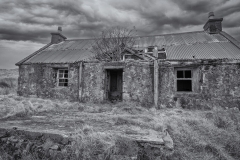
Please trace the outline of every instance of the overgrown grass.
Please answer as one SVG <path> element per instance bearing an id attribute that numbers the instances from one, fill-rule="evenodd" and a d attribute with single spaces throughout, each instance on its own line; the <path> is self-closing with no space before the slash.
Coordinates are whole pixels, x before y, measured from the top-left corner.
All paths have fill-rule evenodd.
<path id="1" fill-rule="evenodd" d="M 41 99 L 39 98 L 25 98 L 14 95 L 2 95 L 0 98 L 0 117 L 5 119 L 18 117 L 19 118 L 25 118 L 40 114 L 43 115 L 47 114 L 53 118 L 57 124 L 57 122 L 54 118 L 54 112 L 62 113 L 57 115 L 57 119 L 64 119 L 61 123 L 71 122 L 75 129 L 73 135 L 76 141 L 71 148 L 75 155 L 81 159 L 99 159 L 108 157 L 114 153 L 127 153 L 127 150 L 134 149 L 130 152 L 136 154 L 136 149 L 138 147 L 126 139 L 133 135 L 152 136 L 161 135 L 162 131 L 167 128 L 174 142 L 174 152 L 170 154 L 163 154 L 162 159 L 211 159 L 240 159 L 240 113 L 237 108 L 227 109 L 216 107 L 211 110 L 190 110 L 177 108 L 157 110 L 153 108 L 147 109 L 135 102 L 130 103 L 124 102 L 115 104 L 109 103 L 98 104 L 90 103 L 73 103 L 65 101 Z M 114 147 L 117 143 L 120 147 Z M 99 153 L 102 157 L 96 157 Z M 77 124 L 80 120 L 82 125 Z"/>
<path id="2" fill-rule="evenodd" d="M 238 109 L 232 109 L 226 110 L 218 108 L 214 108 L 213 110 L 209 111 L 195 111 L 181 110 L 182 114 L 172 112 L 173 114 L 163 120 L 167 127 L 174 141 L 176 148 L 175 152 L 180 158 L 187 159 L 239 159 L 240 148 L 239 146 L 240 134 L 239 130 L 240 114 Z"/>
<path id="3" fill-rule="evenodd" d="M 17 79 L 15 78 L 4 78 L 0 79 L 0 95 L 2 95 L 15 94 L 17 90 Z"/>

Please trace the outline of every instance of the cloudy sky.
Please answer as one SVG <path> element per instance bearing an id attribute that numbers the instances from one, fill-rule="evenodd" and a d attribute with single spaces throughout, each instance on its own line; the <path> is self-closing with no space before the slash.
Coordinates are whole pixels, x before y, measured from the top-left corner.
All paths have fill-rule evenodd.
<path id="1" fill-rule="evenodd" d="M 28 55 L 50 42 L 51 37 L 50 33 L 56 31 L 58 26 L 62 26 L 64 35 L 69 39 L 78 38 L 89 38 L 94 37 L 109 27 L 120 26 L 130 28 L 136 27 L 138 35 L 148 35 L 194 31 L 201 31 L 203 26 L 207 20 L 208 12 L 214 11 L 216 17 L 223 17 L 223 30 L 230 34 L 240 42 L 240 0 L 152 0 L 0 0 L 0 68 L 17 68 L 14 64 Z"/>

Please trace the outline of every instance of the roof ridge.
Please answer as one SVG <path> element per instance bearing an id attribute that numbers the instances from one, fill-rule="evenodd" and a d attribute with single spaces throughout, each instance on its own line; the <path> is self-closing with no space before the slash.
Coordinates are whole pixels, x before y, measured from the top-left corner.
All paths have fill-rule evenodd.
<path id="1" fill-rule="evenodd" d="M 230 35 L 223 31 L 221 31 L 220 34 L 226 38 L 228 40 L 230 40 L 228 41 L 235 45 L 239 50 L 240 48 L 240 42 L 238 41 Z"/>
<path id="2" fill-rule="evenodd" d="M 165 34 L 151 35 L 137 36 L 132 36 L 135 38 L 148 37 L 161 36 L 176 35 L 183 34 L 196 33 L 200 33 L 204 32 L 207 33 L 204 31 L 192 31 L 190 32 L 175 33 L 171 33 Z M 100 39 L 100 37 L 96 37 L 98 38 L 87 38 L 83 39 L 79 38 L 75 39 L 68 39 L 64 41 L 70 41 L 85 40 L 89 40 Z"/>
<path id="3" fill-rule="evenodd" d="M 37 54 L 47 48 L 51 45 L 53 44 L 51 42 L 47 44 L 38 50 L 28 56 L 15 64 L 17 66 L 23 63 Z"/>
<path id="4" fill-rule="evenodd" d="M 84 49 L 83 48 L 77 49 L 72 49 L 66 48 L 64 49 L 60 49 L 50 50 L 53 51 L 61 51 L 74 50 L 92 50 L 88 48 Z M 47 51 L 49 50 L 47 50 L 43 51 L 45 50 L 40 50 L 44 52 Z"/>
<path id="5" fill-rule="evenodd" d="M 176 44 L 167 45 L 163 45 L 163 47 L 169 47 L 176 46 L 191 45 L 203 44 L 216 43 L 229 43 L 229 41 L 217 41 L 219 42 L 213 41 L 204 41 L 202 42 L 198 42 L 190 43 Z M 146 48 L 144 47 L 132 47 L 135 48 Z"/>

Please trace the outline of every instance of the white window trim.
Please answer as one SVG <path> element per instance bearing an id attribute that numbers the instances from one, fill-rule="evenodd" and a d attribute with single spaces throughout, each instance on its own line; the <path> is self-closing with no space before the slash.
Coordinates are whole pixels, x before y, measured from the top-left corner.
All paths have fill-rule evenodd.
<path id="1" fill-rule="evenodd" d="M 69 70 L 68 69 L 58 69 L 57 74 L 57 86 L 60 87 L 68 87 L 69 83 Z M 64 76 L 64 72 L 63 75 L 64 78 L 59 78 L 59 75 L 61 70 L 65 71 L 66 70 L 68 71 L 68 78 L 65 78 Z M 68 79 L 67 85 L 68 84 L 67 86 L 59 86 L 59 82 L 60 84 L 59 79 Z"/>

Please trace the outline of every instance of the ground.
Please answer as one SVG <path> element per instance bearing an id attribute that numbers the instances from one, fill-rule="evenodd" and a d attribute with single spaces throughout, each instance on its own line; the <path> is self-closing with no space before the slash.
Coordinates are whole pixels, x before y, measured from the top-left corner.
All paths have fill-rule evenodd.
<path id="1" fill-rule="evenodd" d="M 169 108 L 158 110 L 151 108 L 142 107 L 138 102 L 127 102 L 113 103 L 107 102 L 95 104 L 91 103 L 81 103 L 58 100 L 42 99 L 34 97 L 23 97 L 17 96 L 13 89 L 8 94 L 0 95 L 0 126 L 3 128 L 11 128 L 15 127 L 26 130 L 32 131 L 56 133 L 65 136 L 74 136 L 75 133 L 89 132 L 96 134 L 100 137 L 101 141 L 109 145 L 114 143 L 115 137 L 126 137 L 132 139 L 146 138 L 149 140 L 160 140 L 163 136 L 163 132 L 166 128 L 174 143 L 174 149 L 169 156 L 165 156 L 166 159 L 240 159 L 240 113 L 238 108 L 223 109 L 216 106 L 211 110 L 191 110 L 179 108 Z"/>

